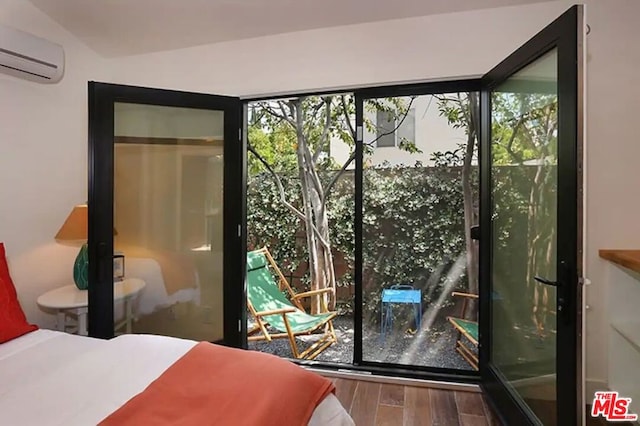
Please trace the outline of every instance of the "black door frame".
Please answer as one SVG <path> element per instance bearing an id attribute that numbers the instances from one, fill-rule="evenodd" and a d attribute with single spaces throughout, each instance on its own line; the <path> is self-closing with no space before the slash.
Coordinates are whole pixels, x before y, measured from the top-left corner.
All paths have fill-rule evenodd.
<path id="1" fill-rule="evenodd" d="M 245 241 L 246 237 L 246 174 L 245 141 L 241 137 L 242 104 L 239 98 L 96 82 L 90 81 L 88 85 L 89 148 L 88 153 L 88 251 L 89 260 L 88 275 L 89 280 L 88 297 L 89 304 L 88 319 L 89 336 L 100 338 L 111 338 L 114 334 L 113 263 L 112 256 L 113 252 L 114 154 L 114 102 L 120 102 L 224 111 L 224 128 L 223 257 L 223 292 L 224 344 L 241 347 L 246 339 L 246 326 L 242 319 L 242 313 L 245 309 L 244 285 L 246 257 Z"/>
<path id="2" fill-rule="evenodd" d="M 411 376 L 439 380 L 475 382 L 479 381 L 479 373 L 475 371 L 416 365 L 410 365 L 369 361 L 363 359 L 363 338 L 362 334 L 363 318 L 363 278 L 362 274 L 363 260 L 363 179 L 364 143 L 363 139 L 364 113 L 364 102 L 369 99 L 392 97 L 417 96 L 451 93 L 475 92 L 480 93 L 481 85 L 481 79 L 463 79 L 434 82 L 378 87 L 354 90 L 356 110 L 356 125 L 358 136 L 356 145 L 354 234 L 355 242 L 354 280 L 356 287 L 354 301 L 354 365 L 369 371 L 382 369 L 390 371 L 412 371 Z"/>
<path id="3" fill-rule="evenodd" d="M 481 107 L 480 178 L 481 191 L 480 212 L 480 291 L 485 297 L 480 299 L 480 359 L 481 385 L 497 412 L 501 413 L 506 424 L 532 424 L 532 411 L 502 383 L 504 379 L 491 361 L 491 338 L 492 281 L 491 162 L 491 91 L 510 76 L 553 49 L 557 47 L 558 91 L 558 141 L 558 168 L 558 208 L 557 240 L 558 254 L 557 280 L 564 284 L 557 290 L 557 302 L 564 312 L 558 313 L 556 373 L 558 425 L 576 425 L 582 414 L 583 408 L 581 382 L 582 357 L 581 348 L 581 300 L 582 252 L 582 117 L 581 113 L 583 83 L 581 74 L 583 65 L 582 48 L 582 31 L 583 7 L 578 5 L 571 8 L 510 55 L 482 78 Z"/>

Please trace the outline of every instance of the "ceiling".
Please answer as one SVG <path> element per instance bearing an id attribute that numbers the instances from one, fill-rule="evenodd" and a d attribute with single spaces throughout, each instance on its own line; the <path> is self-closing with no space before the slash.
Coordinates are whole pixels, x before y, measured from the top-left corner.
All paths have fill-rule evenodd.
<path id="1" fill-rule="evenodd" d="M 181 48 L 204 44 L 327 27 L 427 15 L 541 2 L 546 0 L 307 0 L 30 0 L 35 6 L 48 15 L 98 53 L 106 57 L 129 55 Z"/>

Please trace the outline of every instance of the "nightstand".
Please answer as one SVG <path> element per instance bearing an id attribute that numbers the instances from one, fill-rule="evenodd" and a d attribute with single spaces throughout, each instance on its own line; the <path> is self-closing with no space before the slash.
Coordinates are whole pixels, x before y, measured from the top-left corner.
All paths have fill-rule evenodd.
<path id="1" fill-rule="evenodd" d="M 68 323 L 69 317 L 73 316 L 77 317 L 77 325 L 75 329 L 76 334 L 87 335 L 88 291 L 79 289 L 74 285 L 68 285 L 47 292 L 38 297 L 37 301 L 38 305 L 44 308 L 55 310 L 57 314 L 56 329 L 60 331 L 67 331 L 68 327 L 74 325 Z M 145 286 L 145 281 L 135 278 L 128 278 L 114 284 L 114 303 L 123 299 L 125 306 L 125 319 L 115 326 L 116 329 L 125 326 L 125 333 L 131 333 L 131 327 L 134 316 L 132 303 L 135 298 Z"/>

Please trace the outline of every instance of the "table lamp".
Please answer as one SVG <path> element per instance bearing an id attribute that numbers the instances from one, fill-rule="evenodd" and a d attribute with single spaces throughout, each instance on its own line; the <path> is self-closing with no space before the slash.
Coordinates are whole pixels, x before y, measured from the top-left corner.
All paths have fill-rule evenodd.
<path id="1" fill-rule="evenodd" d="M 61 244 L 81 247 L 74 264 L 73 273 L 74 282 L 79 289 L 84 290 L 88 289 L 88 248 L 87 244 L 88 232 L 88 208 L 86 204 L 75 205 L 56 235 L 55 240 Z"/>

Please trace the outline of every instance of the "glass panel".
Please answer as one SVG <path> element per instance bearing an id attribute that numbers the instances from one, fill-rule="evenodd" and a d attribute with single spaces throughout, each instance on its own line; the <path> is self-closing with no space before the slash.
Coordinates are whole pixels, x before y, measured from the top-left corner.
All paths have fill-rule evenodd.
<path id="1" fill-rule="evenodd" d="M 556 209 L 558 101 L 557 90 L 557 56 L 555 49 L 511 77 L 496 89 L 492 95 L 492 151 L 493 243 L 492 263 L 493 279 L 492 339 L 491 358 L 513 390 L 524 399 L 544 424 L 555 424 L 556 414 L 556 291 L 554 287 L 536 282 L 533 277 L 538 276 L 551 281 L 556 281 L 556 243 L 557 213 Z"/>
<path id="2" fill-rule="evenodd" d="M 353 363 L 354 255 L 354 182 L 355 112 L 353 95 L 348 93 L 285 99 L 275 99 L 249 103 L 248 137 L 247 222 L 249 268 L 247 279 L 249 348 L 289 358 L 306 358 L 326 362 L 348 364 Z M 282 317 L 259 314 L 278 308 L 294 309 L 285 316 L 296 336 L 290 340 Z M 297 299 L 294 295 L 314 290 L 320 293 Z M 335 312 L 337 316 L 326 323 L 327 312 Z"/>
<path id="3" fill-rule="evenodd" d="M 363 238 L 363 361 L 470 370 L 477 366 L 477 243 L 470 238 L 469 228 L 477 224 L 478 212 L 477 136 L 478 110 L 478 93 L 446 93 L 448 94 L 370 99 L 364 103 Z M 380 148 L 380 142 L 391 134 L 398 143 L 390 147 Z M 458 339 L 464 348 L 457 352 Z"/>
<path id="4" fill-rule="evenodd" d="M 116 283 L 115 316 L 119 332 L 149 333 L 188 338 L 196 340 L 215 341 L 223 338 L 223 144 L 224 112 L 218 111 L 123 103 L 116 103 L 114 107 L 115 140 L 114 165 L 114 248 L 124 259 L 124 283 Z M 129 327 L 126 320 L 134 318 Z"/>

